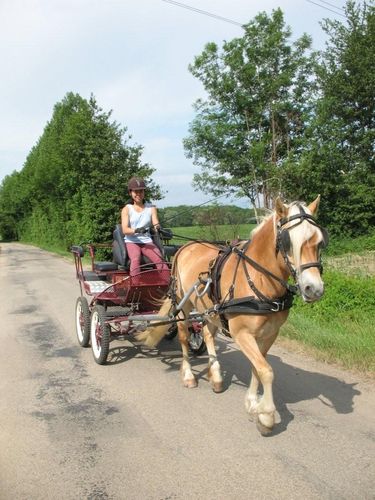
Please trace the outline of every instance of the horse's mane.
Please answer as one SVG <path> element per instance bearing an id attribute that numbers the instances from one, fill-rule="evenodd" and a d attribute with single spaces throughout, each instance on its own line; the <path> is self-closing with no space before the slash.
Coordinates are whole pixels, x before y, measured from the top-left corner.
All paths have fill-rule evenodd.
<path id="1" fill-rule="evenodd" d="M 261 217 L 261 223 L 256 226 L 251 232 L 250 235 L 251 237 L 255 235 L 267 222 L 267 221 L 273 217 L 275 212 L 270 210 L 268 214 Z"/>

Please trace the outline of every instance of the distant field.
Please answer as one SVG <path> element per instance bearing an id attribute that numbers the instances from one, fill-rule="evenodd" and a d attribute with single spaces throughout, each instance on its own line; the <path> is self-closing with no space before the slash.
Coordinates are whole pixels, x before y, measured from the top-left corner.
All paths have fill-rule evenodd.
<path id="1" fill-rule="evenodd" d="M 252 230 L 257 225 L 253 224 L 240 224 L 236 225 L 205 226 L 176 227 L 171 229 L 174 235 L 172 243 L 177 244 L 182 244 L 186 242 L 185 238 L 210 240 L 214 241 L 221 240 L 246 239 L 248 239 Z"/>

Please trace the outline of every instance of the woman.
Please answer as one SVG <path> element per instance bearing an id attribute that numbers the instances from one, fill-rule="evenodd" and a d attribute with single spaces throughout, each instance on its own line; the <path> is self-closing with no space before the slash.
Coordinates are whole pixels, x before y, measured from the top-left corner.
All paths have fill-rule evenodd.
<path id="1" fill-rule="evenodd" d="M 130 274 L 133 276 L 139 273 L 142 254 L 148 258 L 159 270 L 168 269 L 167 265 L 163 261 L 160 250 L 154 243 L 150 235 L 149 229 L 152 228 L 156 230 L 160 228 L 156 206 L 144 202 L 145 184 L 144 179 L 137 177 L 132 177 L 128 183 L 128 190 L 131 200 L 123 207 L 121 215 L 121 222 L 124 239 L 128 255 L 130 259 Z"/>

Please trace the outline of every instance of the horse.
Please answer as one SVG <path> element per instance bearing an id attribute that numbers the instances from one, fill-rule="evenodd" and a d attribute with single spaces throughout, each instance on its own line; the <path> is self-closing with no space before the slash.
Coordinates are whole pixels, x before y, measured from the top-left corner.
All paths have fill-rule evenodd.
<path id="1" fill-rule="evenodd" d="M 245 408 L 263 436 L 269 434 L 274 427 L 276 410 L 272 390 L 274 375 L 266 356 L 288 316 L 295 294 L 299 292 L 304 302 L 311 303 L 321 299 L 324 292 L 324 284 L 322 280 L 321 249 L 328 244 L 328 232 L 315 221 L 320 199 L 320 194 L 309 206 L 302 202 L 284 204 L 280 198 L 276 198 L 274 211 L 251 233 L 251 239 L 230 245 L 224 245 L 203 241 L 193 241 L 182 246 L 175 255 L 171 273 L 171 288 L 159 311 L 160 316 L 168 315 L 176 320 L 178 325 L 178 336 L 182 350 L 181 374 L 183 385 L 188 388 L 196 387 L 197 383 L 189 361 L 188 334 L 188 318 L 191 311 L 198 311 L 203 319 L 203 336 L 208 350 L 208 378 L 215 393 L 224 390 L 220 364 L 216 356 L 214 337 L 219 327 L 231 336 L 252 365 L 252 376 L 245 398 Z M 167 332 L 169 325 L 165 322 L 157 325 L 152 324 L 137 337 L 149 347 L 155 347 Z M 263 394 L 258 393 L 260 383 L 263 388 Z"/>

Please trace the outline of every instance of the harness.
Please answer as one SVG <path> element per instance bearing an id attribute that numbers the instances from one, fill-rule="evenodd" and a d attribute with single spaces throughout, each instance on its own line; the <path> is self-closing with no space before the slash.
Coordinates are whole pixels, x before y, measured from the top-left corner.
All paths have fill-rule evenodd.
<path id="1" fill-rule="evenodd" d="M 283 218 L 278 221 L 276 228 L 277 232 L 276 239 L 276 256 L 279 251 L 294 281 L 294 285 L 274 274 L 246 254 L 251 243 L 251 239 L 237 243 L 223 245 L 217 244 L 218 256 L 210 262 L 208 271 L 201 272 L 197 281 L 188 292 L 186 297 L 177 305 L 176 294 L 176 279 L 172 280 L 169 295 L 174 305 L 173 316 L 177 316 L 188 297 L 194 292 L 199 298 L 207 293 L 214 306 L 205 311 L 205 315 L 218 314 L 222 322 L 224 333 L 229 335 L 227 314 L 265 315 L 290 309 L 293 304 L 294 296 L 299 293 L 298 275 L 308 268 L 317 267 L 322 274 L 322 266 L 319 252 L 319 261 L 304 264 L 295 269 L 287 256 L 291 247 L 290 230 L 306 220 L 320 229 L 323 237 L 320 247 L 328 245 L 328 232 L 318 224 L 313 216 L 305 212 L 302 205 L 298 204 L 300 213 L 292 216 Z M 285 294 L 277 298 L 271 298 L 264 295 L 256 286 L 249 274 L 249 266 L 282 285 L 285 290 Z M 224 267 L 232 254 L 237 256 L 232 283 L 223 298 L 221 291 L 221 279 Z M 234 298 L 234 293 L 236 277 L 241 265 L 247 282 L 254 295 Z M 295 220 L 299 221 L 291 226 L 282 227 Z M 208 243 L 212 246 L 212 242 L 201 242 L 202 244 Z M 198 290 L 199 286 L 203 286 L 203 290 Z M 173 268 L 176 264 L 177 259 L 175 258 Z"/>
<path id="2" fill-rule="evenodd" d="M 248 256 L 246 252 L 251 243 L 251 239 L 235 245 L 230 245 L 220 248 L 218 256 L 210 265 L 210 270 L 207 274 L 212 282 L 209 291 L 209 297 L 215 305 L 207 313 L 218 313 L 224 328 L 228 332 L 228 321 L 226 315 L 231 314 L 237 314 L 260 315 L 274 313 L 290 309 L 293 304 L 294 297 L 299 291 L 297 282 L 298 276 L 303 270 L 316 266 L 322 274 L 323 270 L 319 254 L 319 261 L 303 264 L 297 270 L 292 266 L 288 255 L 291 245 L 289 230 L 306 220 L 316 226 L 322 231 L 323 239 L 321 246 L 326 246 L 328 242 L 328 232 L 316 223 L 314 217 L 304 211 L 302 205 L 298 205 L 300 213 L 292 216 L 280 219 L 277 224 L 276 253 L 280 252 L 293 278 L 295 285 L 277 276 Z M 281 297 L 272 299 L 264 295 L 255 285 L 249 274 L 249 270 L 246 264 L 281 284 L 287 292 Z M 232 283 L 225 297 L 221 296 L 220 280 L 226 262 L 232 253 L 238 257 L 235 267 Z M 249 296 L 238 298 L 233 298 L 236 275 L 241 264 L 248 284 L 255 296 Z M 282 228 L 288 223 L 298 219 L 297 223 L 287 228 Z"/>
<path id="3" fill-rule="evenodd" d="M 234 246 L 228 246 L 220 249 L 218 256 L 211 264 L 209 272 L 207 273 L 211 281 L 211 286 L 209 290 L 209 296 L 214 305 L 211 309 L 207 310 L 208 314 L 217 313 L 219 316 L 223 325 L 224 333 L 228 331 L 228 325 L 227 314 L 237 314 L 260 315 L 273 313 L 289 309 L 292 305 L 294 296 L 297 292 L 297 287 L 288 283 L 275 275 L 246 255 L 245 252 L 251 243 L 251 239 Z M 255 285 L 249 274 L 247 263 L 264 274 L 269 276 L 282 284 L 286 289 L 286 294 L 280 298 L 272 299 L 265 296 Z M 237 255 L 237 259 L 231 285 L 225 297 L 222 297 L 220 283 L 222 272 L 226 262 L 231 254 Z M 234 285 L 240 265 L 243 269 L 248 283 L 255 296 L 249 296 L 238 298 L 234 298 Z"/>

